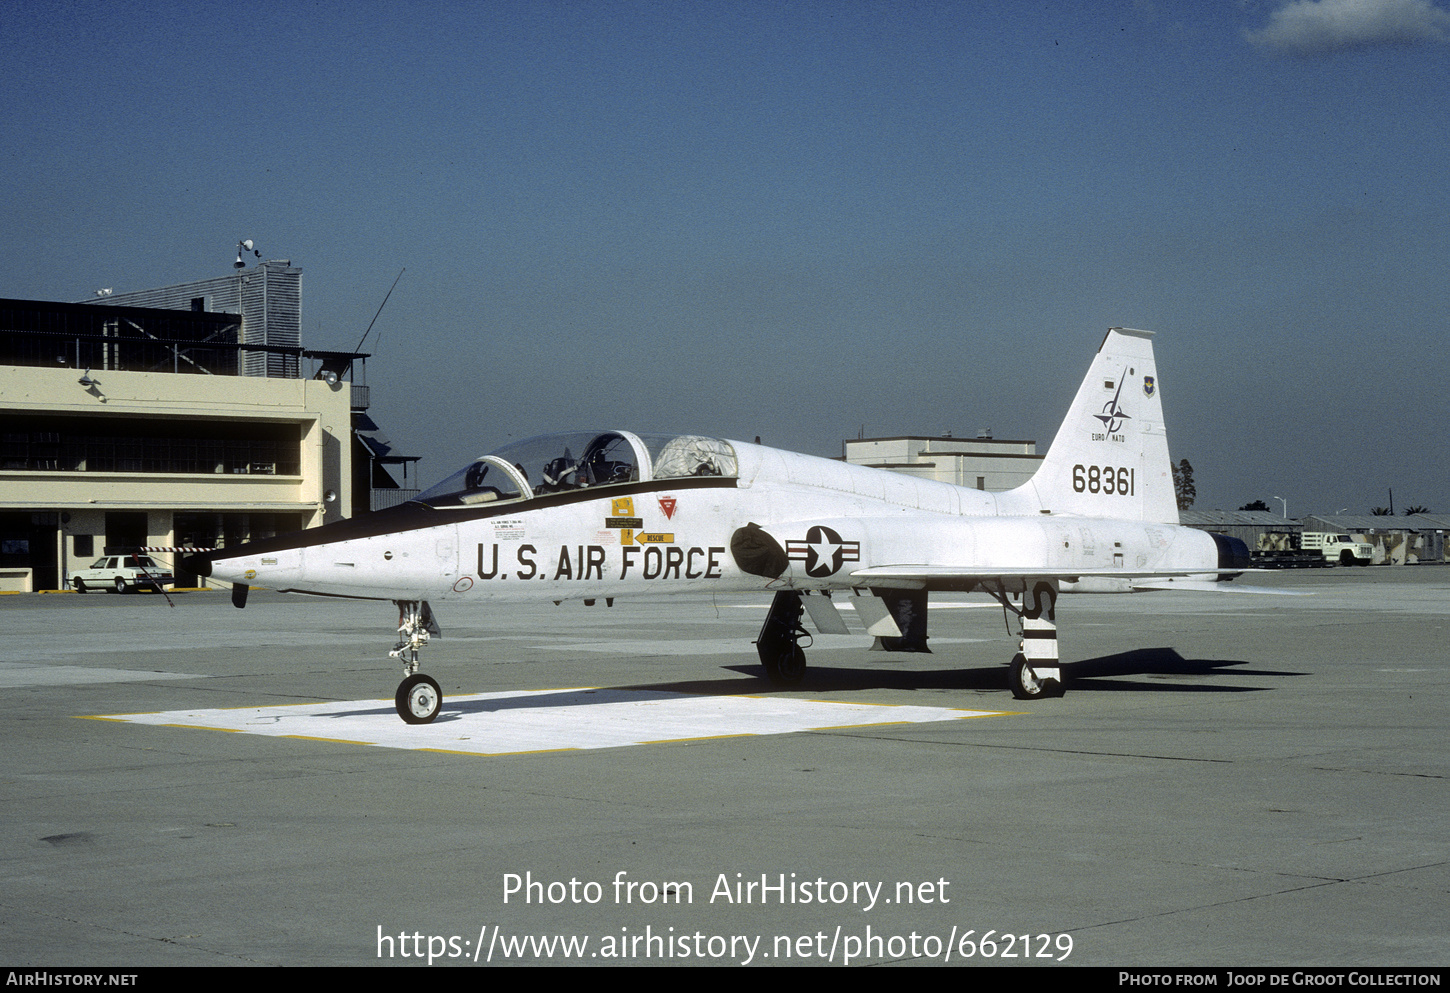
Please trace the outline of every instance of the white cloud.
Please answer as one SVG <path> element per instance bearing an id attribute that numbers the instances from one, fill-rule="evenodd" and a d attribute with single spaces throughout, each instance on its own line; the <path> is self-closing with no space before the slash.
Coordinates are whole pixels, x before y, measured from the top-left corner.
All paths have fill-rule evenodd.
<path id="1" fill-rule="evenodd" d="M 1255 46 L 1304 55 L 1345 49 L 1397 44 L 1402 45 L 1427 41 L 1450 42 L 1450 14 L 1436 7 L 1428 0 L 1293 0 L 1273 12 L 1268 25 L 1259 31 L 1244 30 L 1244 37 Z"/>

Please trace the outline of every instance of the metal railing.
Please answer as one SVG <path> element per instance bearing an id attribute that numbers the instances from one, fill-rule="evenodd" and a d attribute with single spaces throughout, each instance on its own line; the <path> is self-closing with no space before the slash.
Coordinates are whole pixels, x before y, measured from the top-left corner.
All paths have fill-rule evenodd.
<path id="1" fill-rule="evenodd" d="M 386 509 L 402 504 L 414 498 L 420 494 L 421 490 L 416 488 L 406 489 L 401 488 L 397 489 L 375 489 L 371 491 L 370 510 L 375 511 Z"/>

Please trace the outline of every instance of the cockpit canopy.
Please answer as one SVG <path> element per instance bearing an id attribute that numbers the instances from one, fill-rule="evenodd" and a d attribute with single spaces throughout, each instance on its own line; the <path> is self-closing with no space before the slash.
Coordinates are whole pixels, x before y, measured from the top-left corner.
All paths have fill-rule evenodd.
<path id="1" fill-rule="evenodd" d="M 544 435 L 508 444 L 480 458 L 417 497 L 416 501 L 437 509 L 465 507 L 492 503 L 525 500 L 546 494 L 656 480 L 704 476 L 734 477 L 739 474 L 735 451 L 727 441 L 694 435 L 640 435 L 624 431 L 596 431 Z"/>

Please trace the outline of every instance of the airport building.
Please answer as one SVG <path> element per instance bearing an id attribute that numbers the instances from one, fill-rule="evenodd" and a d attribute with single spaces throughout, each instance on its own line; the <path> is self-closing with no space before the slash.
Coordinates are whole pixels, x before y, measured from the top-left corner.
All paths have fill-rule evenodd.
<path id="1" fill-rule="evenodd" d="M 1405 565 L 1450 562 L 1450 544 L 1445 540 L 1450 527 L 1450 515 L 1425 514 L 1389 516 L 1363 515 L 1310 515 L 1298 520 L 1288 519 L 1272 512 L 1207 510 L 1180 510 L 1180 523 L 1185 526 L 1238 538 L 1252 551 L 1289 552 L 1300 548 L 1304 533 L 1347 534 L 1351 540 L 1372 545 L 1374 565 Z"/>
<path id="2" fill-rule="evenodd" d="M 1370 543 L 1374 549 L 1373 564 L 1406 565 L 1450 562 L 1450 544 L 1445 540 L 1450 528 L 1450 515 L 1425 513 L 1410 515 L 1312 515 L 1304 519 L 1304 530 L 1349 534 L 1354 540 Z"/>
<path id="3" fill-rule="evenodd" d="M 1188 509 L 1179 511 L 1179 523 L 1184 526 L 1237 538 L 1243 541 L 1250 550 L 1282 550 L 1299 547 L 1300 537 L 1305 528 L 1301 522 L 1283 517 L 1270 511 L 1234 511 Z"/>
<path id="4" fill-rule="evenodd" d="M 936 480 L 981 490 L 1000 491 L 1012 489 L 1028 481 L 1036 471 L 1043 457 L 1037 454 L 1034 441 L 1001 440 L 983 436 L 972 439 L 958 439 L 947 435 L 940 437 L 912 436 L 850 439 L 843 443 L 844 460 L 848 463 L 885 469 L 920 478 Z"/>
<path id="5" fill-rule="evenodd" d="M 247 272 L 82 303 L 0 300 L 0 590 L 25 591 L 64 588 L 71 570 L 87 567 L 108 546 L 226 546 L 332 522 L 408 498 L 407 473 L 417 458 L 396 454 L 367 414 L 366 354 L 307 350 L 300 346 L 300 270 L 285 262 L 267 262 Z M 156 556 L 186 586 L 197 579 L 178 570 L 181 556 Z"/>

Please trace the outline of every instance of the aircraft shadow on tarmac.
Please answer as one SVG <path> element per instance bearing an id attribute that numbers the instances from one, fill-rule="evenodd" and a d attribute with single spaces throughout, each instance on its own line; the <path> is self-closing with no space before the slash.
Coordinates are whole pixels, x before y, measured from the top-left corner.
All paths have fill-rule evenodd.
<path id="1" fill-rule="evenodd" d="M 1203 681 L 1179 681 L 1174 677 L 1211 677 L 1229 674 L 1266 677 L 1306 675 L 1300 672 L 1234 668 L 1248 664 L 1240 659 L 1186 659 L 1172 647 L 1138 649 L 1064 664 L 1069 681 L 1069 694 L 1082 691 L 1249 692 L 1272 688 L 1264 686 L 1228 685 Z M 970 668 L 956 667 L 937 669 L 892 669 L 835 667 L 813 661 L 798 689 L 815 691 L 824 690 L 907 689 L 1006 690 L 1008 677 L 1005 665 Z M 672 683 L 655 687 L 683 692 L 750 693 L 732 681 Z M 744 665 L 727 667 L 740 673 L 754 675 L 763 671 L 757 666 Z M 1145 676 L 1147 680 L 1121 679 L 1125 676 Z"/>
<path id="2" fill-rule="evenodd" d="M 758 678 L 764 673 L 760 666 L 747 664 L 724 666 L 727 670 L 754 677 L 750 683 L 732 679 L 676 681 L 656 684 L 639 684 L 620 688 L 708 695 L 764 695 L 774 691 L 843 691 L 872 689 L 1006 691 L 1008 675 L 1006 666 L 965 667 L 957 666 L 936 669 L 904 668 L 911 663 L 899 656 L 887 663 L 891 668 L 860 668 L 813 661 L 799 686 L 776 688 Z M 1233 668 L 1248 664 L 1240 659 L 1185 659 L 1173 647 L 1140 649 L 1078 661 L 1064 666 L 1070 681 L 1069 694 L 1080 691 L 1251 692 L 1273 687 L 1175 681 L 1174 677 L 1211 677 L 1229 674 L 1264 677 L 1306 675 L 1302 672 Z M 1147 680 L 1122 679 L 1126 676 L 1145 676 Z"/>
<path id="3" fill-rule="evenodd" d="M 1199 680 L 1181 681 L 1176 677 L 1213 677 L 1225 675 L 1283 677 L 1308 675 L 1302 672 L 1236 668 L 1248 664 L 1241 660 L 1213 659 L 1186 659 L 1172 647 L 1138 649 L 1066 664 L 1071 693 L 1106 691 L 1229 693 L 1264 691 L 1273 687 L 1223 684 Z M 652 700 L 660 693 L 676 693 L 700 696 L 761 696 L 780 690 L 759 678 L 763 671 L 758 665 L 742 664 L 722 667 L 750 679 L 728 678 L 678 681 L 595 688 L 571 688 L 476 699 L 448 697 L 438 722 L 478 714 Z M 837 692 L 878 689 L 929 690 L 1007 691 L 1007 670 L 1003 666 L 906 669 L 862 668 L 813 663 L 800 684 L 786 691 Z M 392 705 L 381 703 L 373 707 L 329 714 L 335 718 L 393 714 Z M 1148 677 L 1144 679 L 1124 679 L 1133 676 Z"/>

